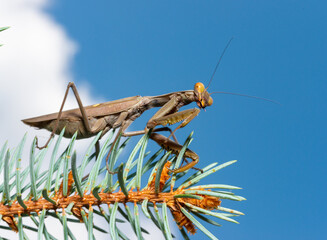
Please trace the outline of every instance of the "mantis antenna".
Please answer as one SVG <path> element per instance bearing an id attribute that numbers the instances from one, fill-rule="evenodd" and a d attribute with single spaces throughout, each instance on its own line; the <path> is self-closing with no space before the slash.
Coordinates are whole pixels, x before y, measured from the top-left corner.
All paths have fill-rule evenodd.
<path id="1" fill-rule="evenodd" d="M 218 91 L 220 92 L 214 92 L 210 93 L 210 95 L 214 93 L 219 93 L 233 95 L 241 96 L 245 97 L 258 99 L 271 102 L 276 104 L 280 105 L 280 103 L 276 101 L 269 99 L 255 96 L 251 96 L 249 95 L 236 93 L 228 92 Z M 233 39 L 233 36 L 228 42 L 225 47 L 216 65 L 213 73 L 209 82 L 208 86 L 205 88 L 208 89 L 218 68 L 219 65 L 226 51 L 230 44 Z"/>
<path id="2" fill-rule="evenodd" d="M 208 89 L 212 81 L 217 69 L 218 69 L 218 67 L 226 51 L 230 44 L 233 39 L 233 37 L 232 37 L 227 44 L 224 49 L 221 55 L 220 56 L 220 57 L 217 63 L 213 73 L 210 80 L 208 85 L 206 89 Z"/>
<path id="3" fill-rule="evenodd" d="M 271 102 L 275 104 L 282 105 L 278 102 L 270 99 L 260 97 L 254 96 L 243 94 L 238 93 L 226 92 L 221 91 L 217 92 L 214 92 L 210 93 L 210 95 L 213 94 L 217 93 L 226 94 L 240 96 L 251 98 L 262 100 Z"/>

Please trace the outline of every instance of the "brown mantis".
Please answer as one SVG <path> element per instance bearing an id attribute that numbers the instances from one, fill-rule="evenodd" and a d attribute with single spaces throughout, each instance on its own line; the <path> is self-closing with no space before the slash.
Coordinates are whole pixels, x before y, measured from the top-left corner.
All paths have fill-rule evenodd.
<path id="1" fill-rule="evenodd" d="M 157 96 L 139 96 L 129 97 L 117 100 L 84 107 L 80 98 L 76 87 L 74 83 L 70 82 L 67 87 L 63 101 L 59 112 L 32 118 L 22 120 L 25 124 L 42 129 L 46 129 L 51 131 L 50 138 L 42 148 L 46 147 L 53 136 L 60 133 L 63 128 L 66 127 L 64 137 L 71 138 L 77 130 L 77 139 L 89 138 L 96 135 L 102 130 L 101 137 L 111 129 L 121 128 L 118 133 L 106 158 L 107 163 L 111 151 L 120 134 L 123 136 L 133 136 L 145 134 L 151 129 L 150 137 L 165 149 L 177 153 L 183 148 L 178 143 L 173 133 L 180 128 L 184 127 L 198 115 L 200 110 L 212 105 L 213 100 L 207 90 L 223 56 L 232 39 L 231 39 L 226 46 L 216 66 L 207 88 L 201 83 L 196 83 L 193 90 L 179 91 Z M 145 111 L 155 107 L 161 107 L 148 121 L 144 130 L 130 132 L 126 132 L 127 128 Z M 195 166 L 199 160 L 198 155 L 187 148 L 184 157 L 193 160 L 184 166 L 174 170 L 174 173 L 182 172 Z M 63 108 L 70 88 L 72 89 L 76 98 L 79 108 L 63 111 Z M 199 108 L 188 109 L 183 111 L 179 111 L 180 108 L 195 101 Z M 173 132 L 167 127 L 155 128 L 158 126 L 164 126 L 181 122 Z M 171 131 L 169 138 L 155 133 L 159 131 Z M 246 95 L 231 93 L 226 93 L 250 97 Z M 98 141 L 95 148 L 99 149 Z M 172 136 L 175 141 L 168 139 Z"/>
<path id="2" fill-rule="evenodd" d="M 48 141 L 42 148 L 46 147 L 50 140 L 55 134 L 59 134 L 64 127 L 66 127 L 64 136 L 68 138 L 72 137 L 77 130 L 77 139 L 88 138 L 97 134 L 102 131 L 101 137 L 107 133 L 110 129 L 120 128 L 119 134 L 123 136 L 132 136 L 144 134 L 153 128 L 153 132 L 168 130 L 174 138 L 175 142 L 164 136 L 154 133 L 150 134 L 150 138 L 166 149 L 176 153 L 180 151 L 182 146 L 177 143 L 174 134 L 176 130 L 185 126 L 195 117 L 199 114 L 200 110 L 212 104 L 213 100 L 202 83 L 196 83 L 193 90 L 175 92 L 157 96 L 145 96 L 147 97 L 136 96 L 84 107 L 80 98 L 76 87 L 74 83 L 70 82 L 67 87 L 64 99 L 61 106 L 59 113 L 55 113 L 22 120 L 25 124 L 42 129 L 46 129 L 52 132 Z M 154 107 L 161 107 L 147 123 L 145 130 L 130 132 L 125 132 L 129 125 L 145 111 Z M 80 108 L 64 111 L 62 110 L 70 88 L 72 88 Z M 178 169 L 174 170 L 175 173 L 181 172 L 193 167 L 197 163 L 199 159 L 198 155 L 188 149 L 185 154 L 185 157 L 191 158 L 193 161 Z M 173 132 L 168 127 L 154 128 L 160 125 L 172 124 L 183 121 Z M 187 105 L 195 101 L 200 109 L 196 108 L 180 111 L 178 110 L 183 106 Z"/>

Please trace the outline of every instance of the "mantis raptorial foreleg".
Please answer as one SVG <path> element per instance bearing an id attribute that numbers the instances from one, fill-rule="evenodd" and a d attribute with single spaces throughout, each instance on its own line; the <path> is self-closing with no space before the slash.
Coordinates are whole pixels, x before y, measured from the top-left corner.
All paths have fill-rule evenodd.
<path id="1" fill-rule="evenodd" d="M 177 106 L 178 106 L 179 101 L 178 100 L 178 96 L 174 95 L 173 95 L 170 100 L 161 107 L 150 119 L 147 123 L 147 127 L 148 129 L 153 128 L 157 125 L 152 125 L 153 121 L 154 120 L 159 118 L 170 114 L 173 112 L 177 112 L 178 110 Z"/>
<path id="2" fill-rule="evenodd" d="M 199 114 L 200 110 L 196 108 L 192 109 L 188 109 L 180 112 L 176 112 L 156 119 L 152 119 L 151 123 L 151 126 L 163 125 L 164 126 L 168 124 L 173 124 L 182 121 L 182 123 L 178 126 L 176 127 L 174 131 L 172 131 L 170 135 L 167 139 L 169 139 L 175 132 L 177 130 L 184 127 L 190 122 Z"/>
<path id="3" fill-rule="evenodd" d="M 195 117 L 199 114 L 200 110 L 196 108 L 192 109 L 185 110 L 180 112 L 178 112 L 179 97 L 178 95 L 174 95 L 166 104 L 159 109 L 156 113 L 147 123 L 147 129 L 151 129 L 159 125 L 163 125 L 164 126 L 168 124 L 173 124 L 178 122 L 183 121 L 170 135 L 168 138 L 169 139 L 177 129 L 181 128 L 185 126 Z"/>

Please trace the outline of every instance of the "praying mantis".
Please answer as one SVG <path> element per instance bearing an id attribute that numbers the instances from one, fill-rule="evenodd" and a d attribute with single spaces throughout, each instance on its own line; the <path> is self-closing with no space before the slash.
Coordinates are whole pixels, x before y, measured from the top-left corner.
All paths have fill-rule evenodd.
<path id="1" fill-rule="evenodd" d="M 151 130 L 150 138 L 155 141 L 165 149 L 177 154 L 181 151 L 182 147 L 178 142 L 174 134 L 176 130 L 184 127 L 194 119 L 200 112 L 200 110 L 212 105 L 213 100 L 207 90 L 212 80 L 222 58 L 232 39 L 230 39 L 220 57 L 207 87 L 201 82 L 196 83 L 193 90 L 180 91 L 156 96 L 139 96 L 129 97 L 117 100 L 84 107 L 80 98 L 76 87 L 74 83 L 70 82 L 67 87 L 59 112 L 22 120 L 27 125 L 51 131 L 50 137 L 43 147 L 37 147 L 41 149 L 47 146 L 51 139 L 56 134 L 60 134 L 61 130 L 65 127 L 64 137 L 71 138 L 77 130 L 77 139 L 89 138 L 96 135 L 102 130 L 100 138 L 106 134 L 110 129 L 115 129 L 119 128 L 119 132 L 113 142 L 106 159 L 107 166 L 110 153 L 120 134 L 126 137 L 144 134 Z M 127 128 L 145 111 L 157 107 L 161 107 L 148 121 L 144 130 L 130 132 L 126 132 Z M 185 171 L 193 167 L 198 163 L 199 159 L 198 155 L 189 149 L 184 152 L 184 157 L 193 160 L 185 165 L 177 169 L 170 171 L 177 173 Z M 72 89 L 78 104 L 79 108 L 63 111 L 63 108 L 70 89 Z M 180 108 L 193 102 L 197 103 L 198 108 L 195 108 L 179 111 Z M 171 131 L 168 137 L 155 133 L 160 131 Z M 173 131 L 169 128 L 165 126 L 173 124 L 181 122 Z M 247 95 L 223 92 L 216 92 L 252 97 Z M 96 142 L 96 149 L 99 149 L 99 142 Z M 171 135 L 175 140 L 170 140 Z M 270 101 L 269 99 L 263 99 Z"/>
<path id="2" fill-rule="evenodd" d="M 42 148 L 46 147 L 51 139 L 56 134 L 60 134 L 61 130 L 65 127 L 64 137 L 71 138 L 77 130 L 77 139 L 89 138 L 96 135 L 102 130 L 100 138 L 104 135 L 111 129 L 121 128 L 114 142 L 117 141 L 119 134 L 126 137 L 140 135 L 147 133 L 151 128 L 152 130 L 150 137 L 165 149 L 177 153 L 181 150 L 182 146 L 177 143 L 174 133 L 177 129 L 184 127 L 190 122 L 199 114 L 200 110 L 212 105 L 213 100 L 202 82 L 196 83 L 193 90 L 180 91 L 157 96 L 135 96 L 84 107 L 80 98 L 76 87 L 74 83 L 70 82 L 67 87 L 65 95 L 59 112 L 32 118 L 21 120 L 27 125 L 51 131 L 50 137 L 46 144 Z M 129 132 L 125 130 L 145 111 L 155 107 L 161 107 L 147 123 L 144 130 Z M 183 156 L 192 160 L 184 166 L 174 170 L 172 172 L 177 173 L 185 171 L 193 167 L 199 160 L 199 156 L 188 148 Z M 64 111 L 63 108 L 70 88 L 72 89 L 80 108 Z M 188 109 L 183 111 L 178 111 L 181 107 L 189 104 L 195 101 L 199 108 Z M 178 122 L 182 122 L 173 132 L 167 127 L 155 128 L 158 126 L 165 126 L 168 124 L 173 124 Z M 171 133 L 169 137 L 154 133 L 159 131 L 170 131 Z M 172 135 L 175 141 L 168 139 Z"/>

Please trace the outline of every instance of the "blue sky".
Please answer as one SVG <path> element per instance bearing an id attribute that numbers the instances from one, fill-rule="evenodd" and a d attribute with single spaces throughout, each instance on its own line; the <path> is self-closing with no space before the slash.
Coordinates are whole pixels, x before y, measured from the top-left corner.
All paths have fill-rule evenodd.
<path id="1" fill-rule="evenodd" d="M 230 38 L 235 37 L 222 61 L 211 87 L 210 91 L 230 91 L 269 98 L 280 102 L 281 106 L 262 101 L 226 95 L 213 95 L 215 103 L 177 135 L 182 140 L 191 130 L 195 131 L 192 147 L 200 156 L 198 167 L 203 167 L 214 161 L 223 162 L 237 158 L 238 163 L 213 176 L 208 182 L 230 183 L 245 188 L 239 192 L 249 200 L 235 204 L 225 203 L 245 212 L 245 216 L 239 218 L 240 225 L 224 223 L 222 228 L 208 227 L 221 239 L 298 239 L 323 239 L 327 237 L 326 202 L 326 122 L 326 49 L 326 4 L 321 1 L 130 1 L 98 1 L 93 3 L 76 1 L 56 1 L 49 10 L 53 17 L 65 27 L 68 33 L 79 45 L 79 50 L 74 60 L 73 71 L 76 84 L 87 80 L 93 95 L 99 95 L 107 99 L 115 99 L 136 95 L 154 95 L 193 88 L 193 84 L 198 81 L 208 82 L 220 53 Z M 132 129 L 142 129 L 149 114 L 133 125 Z M 192 239 L 200 239 L 204 236 L 199 232 Z"/>
<path id="2" fill-rule="evenodd" d="M 176 134 L 182 142 L 191 131 L 195 131 L 191 149 L 197 152 L 200 157 L 199 168 L 215 161 L 222 163 L 236 158 L 238 162 L 207 179 L 208 183 L 224 183 L 244 187 L 238 193 L 249 200 L 237 203 L 223 202 L 224 206 L 233 207 L 247 214 L 238 218 L 240 224 L 224 223 L 222 228 L 207 226 L 219 239 L 229 240 L 240 239 L 295 239 L 299 240 L 327 238 L 326 202 L 327 198 L 326 187 L 327 162 L 326 155 L 326 112 L 327 26 L 326 3 L 322 1 L 136 1 L 75 1 L 53 0 L 46 10 L 54 21 L 62 25 L 66 33 L 78 46 L 70 67 L 72 78 L 77 85 L 87 86 L 91 96 L 107 101 L 135 95 L 157 95 L 170 92 L 191 89 L 196 82 L 201 81 L 207 84 L 221 52 L 230 38 L 235 37 L 221 63 L 209 91 L 226 91 L 258 96 L 278 101 L 282 105 L 241 97 L 214 94 L 214 105 L 203 111 L 186 127 Z M 130 130 L 144 129 L 146 120 L 156 111 L 150 111 L 132 125 Z M 203 239 L 204 235 L 199 231 L 192 239 Z"/>

